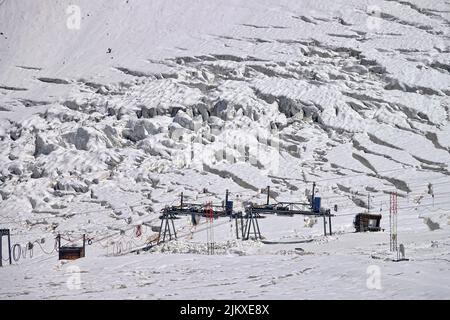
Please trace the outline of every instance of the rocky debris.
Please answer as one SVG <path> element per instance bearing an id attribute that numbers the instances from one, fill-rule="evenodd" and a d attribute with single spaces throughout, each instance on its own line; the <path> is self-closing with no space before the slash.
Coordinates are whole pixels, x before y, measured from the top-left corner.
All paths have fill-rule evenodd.
<path id="1" fill-rule="evenodd" d="M 367 68 L 361 65 L 358 65 L 350 64 L 342 68 L 343 71 L 351 73 L 355 73 L 360 75 L 364 75 L 368 73 L 369 72 Z"/>
<path id="2" fill-rule="evenodd" d="M 185 141 L 185 137 L 189 135 L 192 132 L 189 130 L 184 128 L 179 124 L 174 122 L 169 125 L 169 137 L 172 139 L 177 142 Z"/>
<path id="3" fill-rule="evenodd" d="M 139 149 L 152 156 L 158 156 L 166 159 L 170 159 L 171 157 L 171 153 L 170 148 L 165 147 L 158 144 L 153 141 L 153 140 L 149 139 L 145 139 L 145 140 L 140 141 L 137 146 Z"/>
<path id="4" fill-rule="evenodd" d="M 42 82 L 54 84 L 66 84 L 64 85 L 71 83 L 68 81 L 63 79 L 53 78 L 43 77 L 38 78 L 38 80 Z"/>
<path id="5" fill-rule="evenodd" d="M 69 122 L 76 122 L 80 121 L 81 118 L 79 113 L 75 111 L 65 109 L 60 106 L 53 106 L 48 109 L 40 116 L 48 121 L 56 120 L 62 123 Z"/>
<path id="6" fill-rule="evenodd" d="M 130 120 L 128 121 L 126 129 L 123 130 L 122 135 L 125 138 L 134 142 L 137 142 L 145 139 L 150 135 L 154 135 L 160 132 L 160 128 L 153 122 L 147 119 L 141 119 L 137 120 Z"/>
<path id="7" fill-rule="evenodd" d="M 429 231 L 434 231 L 440 229 L 440 227 L 439 223 L 435 222 L 430 218 L 423 218 L 424 222 L 428 227 L 431 230 Z"/>
<path id="8" fill-rule="evenodd" d="M 17 162 L 10 164 L 8 168 L 9 172 L 14 175 L 21 176 L 23 175 L 24 171 L 23 165 L 20 163 Z"/>
<path id="9" fill-rule="evenodd" d="M 192 131 L 194 130 L 194 122 L 192 118 L 192 117 L 182 110 L 179 110 L 173 120 L 174 123 L 177 123 L 182 127 Z"/>
<path id="10" fill-rule="evenodd" d="M 212 131 L 220 132 L 220 130 L 224 127 L 225 123 L 221 118 L 214 116 L 210 116 L 208 120 L 208 123 Z"/>
<path id="11" fill-rule="evenodd" d="M 90 191 L 89 186 L 79 181 L 72 179 L 60 179 L 53 184 L 53 189 L 56 191 L 74 192 L 77 193 L 86 193 Z"/>
<path id="12" fill-rule="evenodd" d="M 44 168 L 41 168 L 34 164 L 33 164 L 29 166 L 29 171 L 31 171 L 31 178 L 34 179 L 38 179 L 46 176 L 47 174 Z"/>
<path id="13" fill-rule="evenodd" d="M 10 128 L 11 125 L 10 125 L 9 121 L 8 121 L 4 119 L 0 119 L 0 141 L 2 141 L 8 137 L 9 136 L 8 132 Z"/>
<path id="14" fill-rule="evenodd" d="M 148 119 L 153 118 L 158 115 L 158 109 L 156 108 L 149 108 L 145 106 L 138 106 L 138 110 L 136 112 L 137 117 L 140 119 L 140 118 L 144 118 Z"/>
<path id="15" fill-rule="evenodd" d="M 41 134 L 36 134 L 35 141 L 35 146 L 34 157 L 38 157 L 41 155 L 48 155 L 55 150 L 56 150 L 57 146 L 53 144 L 48 142 Z"/>
<path id="16" fill-rule="evenodd" d="M 113 145 L 102 133 L 91 127 L 79 127 L 76 131 L 63 135 L 63 139 L 68 143 L 74 146 L 78 150 L 88 151 L 92 151 L 104 148 L 111 148 Z"/>

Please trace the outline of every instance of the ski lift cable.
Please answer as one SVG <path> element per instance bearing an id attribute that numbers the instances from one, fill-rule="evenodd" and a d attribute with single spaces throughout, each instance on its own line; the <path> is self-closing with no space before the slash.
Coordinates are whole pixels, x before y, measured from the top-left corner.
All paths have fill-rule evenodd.
<path id="1" fill-rule="evenodd" d="M 434 206 L 432 205 L 434 204 L 429 204 L 425 205 L 417 205 L 401 207 L 398 207 L 398 210 L 412 209 L 427 208 Z M 347 213 L 343 214 L 335 215 L 335 217 L 340 217 L 354 215 L 362 212 L 360 210 L 359 212 Z M 446 202 L 435 203 L 434 205 L 437 206 L 437 205 L 450 204 L 450 201 L 446 201 Z M 389 208 L 387 208 L 381 211 L 386 213 L 389 212 Z M 363 207 L 362 209 L 364 209 Z"/>
<path id="2" fill-rule="evenodd" d="M 339 204 L 346 203 L 350 201 L 354 201 L 349 197 L 356 198 L 361 197 L 366 197 L 369 195 L 367 194 L 350 194 L 348 195 L 339 197 L 337 196 L 326 197 L 328 196 L 323 197 L 324 200 L 327 200 L 331 202 L 329 203 L 335 204 Z M 370 193 L 370 199 L 379 201 L 389 195 L 390 194 L 374 194 Z M 450 192 L 437 192 L 439 193 L 434 193 L 434 197 L 436 198 L 440 198 L 440 196 L 450 194 Z M 423 196 L 427 195 L 427 193 L 418 193 L 416 194 L 409 194 L 407 195 L 408 197 Z M 347 199 L 342 199 L 339 201 L 332 201 L 332 199 L 340 198 L 344 198 L 342 197 L 348 197 Z"/>
<path id="3" fill-rule="evenodd" d="M 378 190 L 375 192 L 366 193 L 362 193 L 358 192 L 340 195 L 337 194 L 329 196 L 324 197 L 324 198 L 329 199 L 340 198 L 344 197 L 359 196 L 367 197 L 369 195 L 374 198 L 381 197 L 385 196 L 387 192 L 398 191 L 398 189 L 381 189 L 383 190 Z M 450 180 L 446 182 L 436 183 L 432 183 L 432 185 L 437 185 L 450 184 Z M 426 186 L 430 183 L 424 183 L 426 184 L 421 184 L 419 185 Z M 406 193 L 407 196 L 411 196 L 412 192 L 408 193 Z M 440 194 L 444 194 L 444 192 L 440 192 Z M 435 193 L 436 196 L 439 193 Z M 379 193 L 384 192 L 381 194 Z"/>

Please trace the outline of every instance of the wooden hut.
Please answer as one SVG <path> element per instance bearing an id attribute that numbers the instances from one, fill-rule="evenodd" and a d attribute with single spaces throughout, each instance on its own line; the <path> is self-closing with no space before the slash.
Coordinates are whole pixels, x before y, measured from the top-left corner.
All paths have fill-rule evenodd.
<path id="1" fill-rule="evenodd" d="M 58 244 L 59 260 L 75 260 L 86 257 L 85 256 L 85 248 L 86 238 L 84 234 L 83 236 L 83 244 L 80 248 L 80 246 L 61 246 L 61 237 L 62 236 L 58 235 L 57 240 L 58 240 Z"/>
<path id="2" fill-rule="evenodd" d="M 382 216 L 381 214 L 360 213 L 355 216 L 354 222 L 354 226 L 356 230 L 356 232 L 364 232 L 368 231 L 373 232 L 381 231 L 380 223 Z"/>

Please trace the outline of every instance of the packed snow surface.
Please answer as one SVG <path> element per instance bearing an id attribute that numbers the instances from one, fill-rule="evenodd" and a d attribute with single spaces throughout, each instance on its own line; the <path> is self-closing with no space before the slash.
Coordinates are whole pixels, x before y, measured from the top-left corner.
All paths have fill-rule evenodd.
<path id="1" fill-rule="evenodd" d="M 5 260 L 0 271 L 0 299 L 71 299 L 75 298 L 204 299 L 309 299 L 313 298 L 450 299 L 450 190 L 450 3 L 445 0 L 248 0 L 244 1 L 82 0 L 0 0 L 0 227 L 10 229 L 18 260 L 11 265 Z M 249 202 L 263 204 L 266 200 L 265 187 L 270 185 L 270 202 L 306 202 L 312 191 L 312 182 L 317 182 L 316 194 L 322 198 L 322 207 L 332 209 L 333 236 L 323 236 L 323 218 L 269 216 L 259 220 L 264 241 L 236 240 L 235 222 L 223 217 L 214 221 L 215 255 L 207 255 L 207 220 L 194 227 L 190 216 L 175 221 L 179 239 L 144 251 L 134 252 L 156 237 L 161 208 L 179 204 L 181 191 L 186 202 L 222 204 L 227 188 L 236 211 L 243 211 Z M 58 261 L 53 242 L 58 233 L 70 244 L 79 243 L 82 233 L 90 239 L 85 258 L 71 262 Z M 407 261 L 394 262 L 398 255 L 389 250 L 390 192 L 398 192 L 398 243 L 404 245 Z M 354 233 L 353 216 L 366 211 L 382 214 L 380 233 Z M 3 236 L 3 261 L 8 257 Z M 34 250 L 24 250 L 30 241 Z"/>

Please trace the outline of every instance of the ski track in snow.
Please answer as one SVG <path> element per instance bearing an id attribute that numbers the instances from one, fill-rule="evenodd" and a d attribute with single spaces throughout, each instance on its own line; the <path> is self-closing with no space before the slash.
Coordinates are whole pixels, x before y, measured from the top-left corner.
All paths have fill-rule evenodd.
<path id="1" fill-rule="evenodd" d="M 81 12 L 80 30 L 71 30 L 66 25 L 68 0 L 49 5 L 44 1 L 24 0 L 19 2 L 7 0 L 0 5 L 0 225 L 12 230 L 14 244 L 46 238 L 43 246 L 50 251 L 57 232 L 73 238 L 84 232 L 95 240 L 114 234 L 103 242 L 107 249 L 96 243 L 88 248 L 87 258 L 67 264 L 55 261 L 57 257 L 41 255 L 36 245 L 34 259 L 22 259 L 13 266 L 0 268 L 0 299 L 32 298 L 61 299 L 81 298 L 206 299 L 236 298 L 240 299 L 363 298 L 392 299 L 449 298 L 449 246 L 450 126 L 450 18 L 448 2 L 431 0 L 349 1 L 226 1 L 121 1 L 113 7 L 108 1 L 78 1 Z M 338 235 L 324 239 L 320 220 L 311 228 L 305 228 L 303 218 L 271 217 L 260 221 L 264 238 L 275 241 L 315 239 L 312 243 L 291 245 L 231 242 L 234 232 L 225 219 L 218 220 L 215 235 L 223 251 L 215 257 L 204 255 L 206 235 L 203 231 L 169 246 L 168 251 L 111 256 L 115 242 L 127 246 L 135 225 L 150 221 L 144 236 L 153 237 L 150 226 L 159 226 L 158 214 L 166 205 L 177 204 L 182 191 L 189 202 L 222 201 L 227 188 L 238 211 L 249 201 L 265 202 L 264 187 L 271 185 L 271 201 L 305 201 L 314 180 L 325 207 L 339 207 L 333 226 Z M 392 263 L 387 230 L 378 234 L 353 234 L 352 215 L 367 210 L 367 192 L 371 197 L 371 211 L 383 214 L 382 228 L 389 228 L 389 193 L 399 191 L 399 236 L 407 251 L 408 262 Z M 368 266 L 380 266 L 382 290 L 369 290 L 366 284 Z M 69 291 L 67 266 L 78 266 L 81 270 L 81 289 Z M 259 146 L 248 151 L 238 147 L 244 138 Z M 183 218 L 176 222 L 177 228 L 188 230 L 190 222 Z M 189 161 L 192 149 L 199 163 Z M 264 134 L 255 141 L 252 130 Z M 427 227 L 437 223 L 435 232 Z M 431 198 L 429 182 L 435 195 Z"/>

